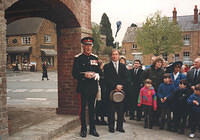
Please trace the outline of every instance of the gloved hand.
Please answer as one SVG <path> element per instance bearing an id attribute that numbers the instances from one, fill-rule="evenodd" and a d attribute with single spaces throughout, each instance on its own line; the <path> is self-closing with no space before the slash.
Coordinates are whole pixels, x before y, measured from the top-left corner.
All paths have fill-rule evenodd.
<path id="1" fill-rule="evenodd" d="M 99 81 L 100 79 L 100 77 L 98 73 L 95 73 L 94 75 L 94 79 Z"/>

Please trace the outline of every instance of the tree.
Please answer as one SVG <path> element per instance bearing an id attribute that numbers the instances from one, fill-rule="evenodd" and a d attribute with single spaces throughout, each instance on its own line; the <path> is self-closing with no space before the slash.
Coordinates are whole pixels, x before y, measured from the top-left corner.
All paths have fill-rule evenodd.
<path id="1" fill-rule="evenodd" d="M 95 52 L 96 53 L 98 54 L 100 49 L 100 47 L 102 43 L 100 35 L 100 28 L 98 24 L 94 23 L 92 23 L 92 36 L 94 40 L 93 49 Z"/>
<path id="2" fill-rule="evenodd" d="M 100 33 L 104 35 L 106 35 L 106 45 L 109 46 L 113 46 L 113 43 L 114 39 L 112 35 L 112 31 L 110 22 L 108 16 L 104 13 L 102 16 L 100 24 Z"/>
<path id="3" fill-rule="evenodd" d="M 153 54 L 156 56 L 160 55 L 161 54 L 168 54 L 173 53 L 180 50 L 180 47 L 183 43 L 182 38 L 181 31 L 179 26 L 173 22 L 170 22 L 168 18 L 169 17 L 161 17 L 159 12 L 156 12 L 152 17 L 148 17 L 142 27 L 137 29 L 136 34 L 136 41 L 139 46 L 140 46 L 144 54 Z"/>

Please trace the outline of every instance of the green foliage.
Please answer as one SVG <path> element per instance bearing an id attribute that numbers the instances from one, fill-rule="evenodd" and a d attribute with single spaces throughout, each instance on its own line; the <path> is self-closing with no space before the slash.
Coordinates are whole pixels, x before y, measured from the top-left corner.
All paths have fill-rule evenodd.
<path id="1" fill-rule="evenodd" d="M 94 40 L 93 51 L 95 51 L 96 54 L 99 54 L 100 47 L 102 43 L 100 35 L 99 25 L 94 23 L 93 25 L 92 23 L 92 36 Z"/>
<path id="2" fill-rule="evenodd" d="M 112 47 L 105 47 L 103 53 L 107 55 L 111 55 L 112 49 Z"/>
<path id="3" fill-rule="evenodd" d="M 159 12 L 156 12 L 152 17 L 148 17 L 142 27 L 137 29 L 136 36 L 136 41 L 137 43 L 141 48 L 144 54 L 153 54 L 156 56 L 160 55 L 160 54 L 164 53 L 168 54 L 173 53 L 180 50 L 180 46 L 183 45 L 182 37 L 180 28 L 179 27 L 179 26 L 168 20 L 168 17 L 163 17 L 162 19 Z"/>
<path id="4" fill-rule="evenodd" d="M 100 24 L 100 33 L 104 35 L 106 35 L 106 45 L 109 46 L 113 46 L 113 43 L 114 39 L 112 35 L 111 23 L 110 22 L 108 16 L 104 13 L 102 16 Z"/>

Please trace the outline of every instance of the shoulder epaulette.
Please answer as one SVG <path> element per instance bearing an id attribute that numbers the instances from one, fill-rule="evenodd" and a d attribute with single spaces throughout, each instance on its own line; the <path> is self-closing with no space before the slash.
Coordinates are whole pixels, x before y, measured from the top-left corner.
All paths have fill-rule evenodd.
<path id="1" fill-rule="evenodd" d="M 73 57 L 78 57 L 83 53 L 80 53 L 76 55 Z"/>
<path id="2" fill-rule="evenodd" d="M 92 55 L 98 58 L 98 56 L 92 53 L 91 55 Z"/>

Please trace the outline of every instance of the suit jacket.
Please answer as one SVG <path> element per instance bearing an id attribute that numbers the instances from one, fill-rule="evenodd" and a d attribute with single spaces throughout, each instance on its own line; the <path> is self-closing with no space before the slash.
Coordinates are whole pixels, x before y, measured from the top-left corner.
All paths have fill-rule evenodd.
<path id="1" fill-rule="evenodd" d="M 136 88 L 140 89 L 141 87 L 142 80 L 141 77 L 143 70 L 144 69 L 139 68 L 136 75 L 135 71 L 134 73 L 135 69 L 134 67 L 131 71 L 131 85 Z"/>
<path id="2" fill-rule="evenodd" d="M 106 88 L 109 95 L 110 91 L 114 90 L 115 89 L 117 84 L 119 84 L 123 85 L 123 90 L 126 91 L 127 85 L 127 80 L 128 78 L 126 66 L 123 64 L 119 63 L 118 71 L 118 75 L 117 73 L 112 62 L 111 60 L 111 62 L 105 65 L 104 68 L 104 77 Z"/>
<path id="3" fill-rule="evenodd" d="M 194 81 L 194 77 L 195 69 L 191 69 L 191 70 L 187 72 L 187 74 L 186 78 L 188 82 L 188 84 L 190 87 L 195 85 L 199 83 L 200 83 L 200 72 L 199 70 L 198 76 L 196 81 Z"/>

